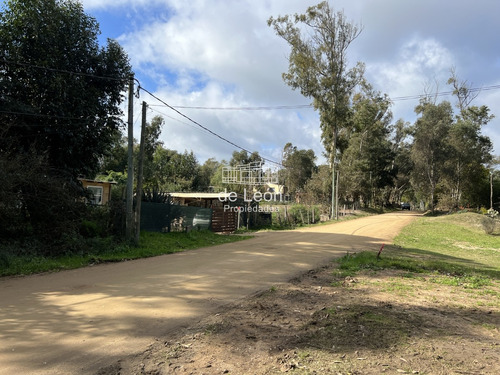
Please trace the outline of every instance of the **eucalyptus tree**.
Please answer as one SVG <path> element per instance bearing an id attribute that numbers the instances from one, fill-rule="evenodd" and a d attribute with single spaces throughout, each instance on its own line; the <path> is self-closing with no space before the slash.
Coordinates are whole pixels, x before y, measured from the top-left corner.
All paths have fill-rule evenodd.
<path id="1" fill-rule="evenodd" d="M 402 118 L 396 121 L 393 127 L 392 151 L 395 155 L 391 169 L 394 174 L 394 185 L 392 191 L 391 202 L 398 204 L 402 201 L 405 195 L 407 201 L 411 200 L 412 190 L 411 179 L 410 177 L 412 173 L 413 165 L 411 158 L 411 151 L 412 145 L 409 140 L 410 132 L 410 122 L 405 122 Z"/>
<path id="2" fill-rule="evenodd" d="M 436 196 L 436 190 L 446 173 L 446 164 L 449 158 L 451 148 L 447 140 L 453 123 L 453 111 L 450 103 L 445 101 L 437 105 L 425 99 L 415 108 L 416 113 L 420 116 L 416 121 L 413 127 L 413 143 L 411 153 L 411 158 L 413 163 L 412 184 L 415 190 L 423 196 L 428 197 L 428 204 L 433 212 L 434 211 Z"/>
<path id="3" fill-rule="evenodd" d="M 353 99 L 352 112 L 352 125 L 349 132 L 349 141 L 347 149 L 344 151 L 340 168 L 341 172 L 340 184 L 344 186 L 342 190 L 346 197 L 354 201 L 361 198 L 366 204 L 374 205 L 376 199 L 380 203 L 385 203 L 389 197 L 382 197 L 381 191 L 392 186 L 395 173 L 393 166 L 395 156 L 390 138 L 392 127 L 391 128 L 392 113 L 390 109 L 390 101 L 388 97 L 375 91 L 369 84 L 365 83 L 362 87 L 362 91 L 356 94 Z"/>
<path id="4" fill-rule="evenodd" d="M 453 88 L 453 92 L 457 99 L 457 105 L 458 113 L 449 135 L 448 142 L 451 148 L 450 157 L 448 161 L 448 172 L 445 181 L 450 201 L 453 206 L 478 203 L 481 194 L 481 182 L 486 186 L 489 173 L 485 165 L 492 161 L 492 144 L 490 139 L 481 133 L 482 127 L 488 124 L 494 117 L 487 106 L 474 106 L 470 104 L 477 97 L 477 93 L 472 91 L 466 81 L 460 81 L 452 69 L 452 74 L 448 82 Z"/>
<path id="5" fill-rule="evenodd" d="M 347 58 L 347 51 L 352 42 L 360 35 L 362 28 L 348 21 L 343 12 L 335 12 L 325 0 L 317 5 L 307 9 L 305 14 L 286 15 L 275 18 L 271 17 L 268 21 L 268 25 L 273 27 L 277 35 L 282 38 L 290 45 L 289 65 L 288 72 L 282 74 L 283 81 L 293 89 L 298 89 L 305 97 L 312 98 L 315 109 L 319 111 L 323 143 L 332 167 L 332 216 L 336 215 L 335 202 L 335 165 L 337 160 L 339 132 L 347 126 L 349 114 L 350 99 L 354 88 L 358 83 L 364 71 L 364 66 L 360 64 L 350 69 Z"/>

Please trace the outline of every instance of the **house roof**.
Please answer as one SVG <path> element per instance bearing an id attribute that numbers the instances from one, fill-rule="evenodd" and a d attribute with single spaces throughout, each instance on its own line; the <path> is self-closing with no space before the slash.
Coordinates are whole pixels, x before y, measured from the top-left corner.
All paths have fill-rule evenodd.
<path id="1" fill-rule="evenodd" d="M 78 178 L 78 180 L 87 182 L 92 183 L 96 183 L 107 184 L 105 183 L 113 184 L 117 184 L 117 182 L 113 181 L 102 181 L 90 179 L 82 178 Z"/>
<path id="2" fill-rule="evenodd" d="M 170 196 L 176 198 L 182 198 L 201 199 L 217 199 L 222 198 L 220 199 L 228 198 L 230 193 L 226 192 L 222 192 L 218 193 L 169 193 Z"/>

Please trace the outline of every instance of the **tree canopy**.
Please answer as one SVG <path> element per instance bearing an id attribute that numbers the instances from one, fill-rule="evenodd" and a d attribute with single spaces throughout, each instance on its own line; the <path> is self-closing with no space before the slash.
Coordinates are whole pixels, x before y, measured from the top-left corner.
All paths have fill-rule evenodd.
<path id="1" fill-rule="evenodd" d="M 363 63 L 349 69 L 347 57 L 347 51 L 350 45 L 361 33 L 361 28 L 347 20 L 343 12 L 335 12 L 326 0 L 317 5 L 308 8 L 305 14 L 296 14 L 292 17 L 287 15 L 276 18 L 271 17 L 268 21 L 268 25 L 273 27 L 277 34 L 287 42 L 291 48 L 288 72 L 282 74 L 283 80 L 293 89 L 299 89 L 304 96 L 313 99 L 313 106 L 319 111 L 323 145 L 331 163 L 333 176 L 335 176 L 335 166 L 338 149 L 338 137 L 340 132 L 348 126 L 350 110 L 350 100 L 353 94 L 353 90 L 361 80 L 364 72 Z M 334 210 L 334 205 L 332 199 L 332 215 Z M 333 190 L 331 196 L 336 196 Z"/>
<path id="2" fill-rule="evenodd" d="M 51 167 L 74 176 L 91 174 L 96 171 L 100 159 L 107 151 L 121 125 L 119 104 L 124 100 L 122 93 L 131 73 L 131 68 L 125 53 L 116 41 L 108 40 L 106 47 L 100 47 L 97 38 L 100 32 L 97 21 L 85 13 L 80 2 L 72 0 L 7 0 L 0 17 L 0 123 L 2 131 L 0 150 L 5 151 L 24 152 L 33 147 L 37 152 L 46 154 Z"/>
<path id="3" fill-rule="evenodd" d="M 21 238 L 30 243 L 28 253 L 56 254 L 83 248 L 85 242 L 80 238 L 85 215 L 89 213 L 83 199 L 84 191 L 77 180 L 78 176 L 93 177 L 105 155 L 120 138 L 122 93 L 130 77 L 131 69 L 127 56 L 116 41 L 109 40 L 104 48 L 100 46 L 97 38 L 100 31 L 96 20 L 85 13 L 80 2 L 73 0 L 6 0 L 0 13 L 0 217 L 7 219 L 0 224 L 0 240 L 15 240 Z"/>
<path id="4" fill-rule="evenodd" d="M 361 28 L 347 20 L 343 12 L 335 12 L 325 0 L 318 5 L 308 8 L 305 14 L 296 14 L 292 17 L 287 15 L 269 19 L 268 24 L 274 28 L 278 36 L 287 41 L 291 48 L 288 72 L 283 73 L 283 80 L 294 89 L 298 89 L 306 97 L 312 98 L 315 108 L 319 111 L 322 131 L 322 138 L 326 151 L 330 156 L 334 153 L 335 141 L 335 133 L 345 125 L 350 98 L 353 92 L 353 88 L 358 84 L 364 69 L 361 64 L 353 68 L 349 68 L 347 57 L 347 51 L 350 45 L 361 33 Z M 309 31 L 303 32 L 301 26 L 305 26 Z"/>

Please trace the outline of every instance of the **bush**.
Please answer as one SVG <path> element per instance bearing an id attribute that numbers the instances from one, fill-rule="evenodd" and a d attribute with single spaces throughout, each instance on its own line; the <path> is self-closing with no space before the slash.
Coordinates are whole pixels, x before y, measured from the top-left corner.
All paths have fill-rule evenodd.
<path id="1" fill-rule="evenodd" d="M 273 224 L 276 223 L 280 226 L 285 227 L 289 226 L 304 225 L 309 224 L 316 223 L 320 221 L 321 208 L 317 205 L 312 206 L 300 204 L 294 204 L 292 205 L 280 207 L 280 211 L 273 214 Z"/>
<path id="2" fill-rule="evenodd" d="M 106 238 L 113 234 L 120 234 L 122 227 L 122 202 L 113 203 L 110 207 L 92 207 L 85 204 L 83 197 L 85 192 L 80 183 L 71 176 L 48 166 L 46 158 L 33 152 L 22 154 L 1 154 L 0 159 L 0 246 L 14 256 L 55 256 L 86 252 L 92 245 L 90 238 Z M 98 240 L 94 243 L 100 247 L 102 241 Z"/>
<path id="3" fill-rule="evenodd" d="M 485 232 L 485 233 L 490 235 L 494 233 L 495 231 L 496 226 L 496 222 L 493 218 L 485 216 L 486 217 L 482 217 L 481 222 L 483 228 Z"/>

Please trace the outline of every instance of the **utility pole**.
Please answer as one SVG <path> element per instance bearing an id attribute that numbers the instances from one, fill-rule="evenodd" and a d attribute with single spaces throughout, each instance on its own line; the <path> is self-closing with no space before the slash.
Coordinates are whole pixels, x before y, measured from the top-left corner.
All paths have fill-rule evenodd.
<path id="1" fill-rule="evenodd" d="M 336 124 L 333 131 L 332 160 L 332 189 L 331 212 L 331 219 L 338 220 L 337 202 L 338 204 L 337 195 L 338 186 L 336 186 L 336 171 L 335 164 L 337 145 L 337 138 L 338 136 Z"/>
<path id="2" fill-rule="evenodd" d="M 134 219 L 133 204 L 133 177 L 134 172 L 133 163 L 133 112 L 134 90 L 134 75 L 132 74 L 129 79 L 128 112 L 128 161 L 127 178 L 126 201 L 126 240 L 131 242 L 133 234 Z"/>
<path id="3" fill-rule="evenodd" d="M 144 159 L 145 141 L 146 119 L 147 102 L 143 101 L 142 106 L 142 119 L 141 128 L 140 149 L 138 159 L 138 172 L 137 179 L 136 200 L 135 223 L 135 236 L 134 241 L 135 245 L 138 245 L 140 240 L 141 204 L 142 198 L 143 176 L 143 167 Z"/>
<path id="4" fill-rule="evenodd" d="M 490 209 L 493 210 L 493 171 L 491 168 L 490 173 Z"/>

